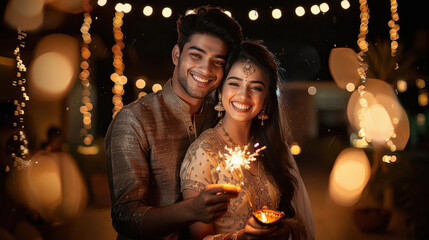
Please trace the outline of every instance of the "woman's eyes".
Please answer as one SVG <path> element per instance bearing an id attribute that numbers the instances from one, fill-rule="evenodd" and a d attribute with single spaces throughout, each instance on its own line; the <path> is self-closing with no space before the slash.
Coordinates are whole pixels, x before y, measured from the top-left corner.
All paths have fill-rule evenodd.
<path id="1" fill-rule="evenodd" d="M 262 87 L 258 85 L 251 85 L 249 86 L 251 90 L 260 92 L 263 91 L 263 87 Z M 239 82 L 229 82 L 228 85 L 230 86 L 239 87 L 241 86 Z"/>

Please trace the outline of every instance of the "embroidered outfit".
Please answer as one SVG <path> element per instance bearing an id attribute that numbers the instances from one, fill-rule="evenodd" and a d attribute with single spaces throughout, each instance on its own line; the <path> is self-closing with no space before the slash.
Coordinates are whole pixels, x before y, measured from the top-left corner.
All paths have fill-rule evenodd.
<path id="1" fill-rule="evenodd" d="M 221 239 L 229 233 L 234 233 L 243 229 L 252 212 L 262 208 L 264 206 L 275 210 L 279 204 L 281 196 L 275 185 L 270 182 L 266 173 L 261 164 L 258 164 L 259 167 L 257 175 L 253 175 L 245 169 L 230 171 L 225 168 L 225 162 L 220 156 L 219 151 L 223 154 L 227 153 L 224 142 L 214 129 L 207 129 L 196 141 L 192 143 L 182 163 L 180 172 L 181 182 L 181 191 L 188 189 L 200 192 L 206 185 L 222 183 L 232 184 L 241 187 L 241 191 L 237 198 L 231 199 L 226 215 L 218 220 L 213 224 L 216 235 L 207 236 L 205 239 Z M 298 186 L 292 203 L 297 213 L 297 218 L 302 220 L 308 231 L 309 239 L 314 239 L 313 221 L 310 203 L 300 176 L 295 167 L 293 175 L 297 178 Z M 301 201 L 297 207 L 296 201 Z M 242 177 L 238 176 L 242 171 Z M 244 185 L 239 182 L 243 181 Z"/>
<path id="2" fill-rule="evenodd" d="M 170 205 L 182 200 L 179 183 L 179 172 L 181 163 L 189 146 L 197 137 L 197 133 L 201 133 L 203 129 L 202 125 L 211 107 L 207 106 L 201 108 L 206 110 L 192 116 L 189 112 L 189 106 L 176 95 L 169 80 L 161 91 L 149 94 L 122 108 L 110 125 L 105 138 L 105 143 L 107 162 L 107 168 L 112 205 L 111 213 L 113 225 L 119 234 L 118 239 L 142 239 L 142 221 L 144 214 L 151 206 L 160 207 Z M 164 239 L 178 239 L 178 233 L 174 233 Z"/>

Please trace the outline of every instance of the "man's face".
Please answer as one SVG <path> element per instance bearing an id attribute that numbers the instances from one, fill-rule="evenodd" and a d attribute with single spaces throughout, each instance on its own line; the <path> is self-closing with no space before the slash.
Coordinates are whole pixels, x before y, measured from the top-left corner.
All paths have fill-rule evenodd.
<path id="1" fill-rule="evenodd" d="M 178 96 L 187 102 L 203 99 L 206 95 L 219 86 L 223 77 L 224 67 L 228 51 L 227 45 L 219 38 L 210 35 L 197 33 L 190 37 L 190 41 L 185 44 L 181 53 L 177 45 L 173 50 L 173 61 L 176 66 L 175 73 L 173 77 L 173 86 Z"/>

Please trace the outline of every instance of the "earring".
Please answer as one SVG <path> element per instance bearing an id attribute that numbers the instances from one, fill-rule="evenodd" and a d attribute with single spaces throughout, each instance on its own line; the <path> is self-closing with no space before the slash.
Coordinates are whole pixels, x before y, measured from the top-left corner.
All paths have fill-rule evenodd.
<path id="1" fill-rule="evenodd" d="M 264 106 L 258 116 L 258 119 L 262 120 L 261 121 L 261 126 L 264 126 L 264 120 L 268 119 L 269 118 L 267 114 L 265 112 L 265 108 Z"/>
<path id="2" fill-rule="evenodd" d="M 217 111 L 218 111 L 218 115 L 216 116 L 220 117 L 222 116 L 221 112 L 225 110 L 222 104 L 221 95 L 220 91 L 219 94 L 219 100 L 218 104 L 213 108 Z"/>

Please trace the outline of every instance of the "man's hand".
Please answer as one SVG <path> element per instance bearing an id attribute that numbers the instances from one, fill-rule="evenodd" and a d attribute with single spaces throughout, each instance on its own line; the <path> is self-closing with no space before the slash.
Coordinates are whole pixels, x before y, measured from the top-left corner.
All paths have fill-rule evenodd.
<path id="1" fill-rule="evenodd" d="M 226 214 L 229 203 L 231 198 L 237 197 L 240 191 L 240 188 L 233 185 L 227 184 L 212 184 L 206 186 L 204 190 L 199 193 L 196 197 L 192 199 L 192 204 L 191 206 L 198 221 L 205 223 L 211 223 Z"/>

